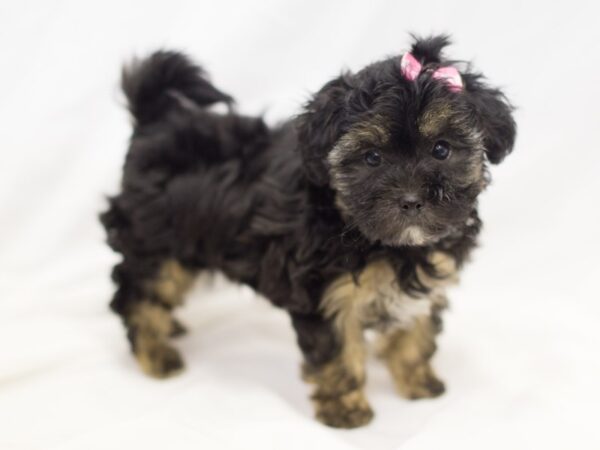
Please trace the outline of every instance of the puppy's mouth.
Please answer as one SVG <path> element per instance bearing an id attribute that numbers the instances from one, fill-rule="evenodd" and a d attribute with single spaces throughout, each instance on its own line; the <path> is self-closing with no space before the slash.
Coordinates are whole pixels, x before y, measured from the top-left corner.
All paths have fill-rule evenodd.
<path id="1" fill-rule="evenodd" d="M 454 234 L 458 228 L 449 224 L 442 225 L 434 223 L 419 221 L 406 221 L 400 230 L 395 235 L 391 242 L 387 242 L 388 245 L 403 246 L 425 246 L 434 244 L 445 238 Z"/>
<path id="2" fill-rule="evenodd" d="M 403 218 L 398 229 L 392 235 L 388 235 L 385 244 L 393 246 L 408 246 L 415 247 L 431 245 L 437 242 L 449 234 L 451 227 L 441 226 L 430 222 L 421 218 Z"/>
<path id="3" fill-rule="evenodd" d="M 370 236 L 371 239 L 378 240 L 384 245 L 392 247 L 401 247 L 405 246 L 416 247 L 429 245 L 437 241 L 439 237 L 433 233 L 424 224 L 413 221 L 403 223 L 401 227 L 394 227 L 395 229 L 388 228 L 386 232 L 378 233 L 379 235 L 367 232 L 365 235 Z"/>
<path id="4" fill-rule="evenodd" d="M 403 246 L 422 246 L 427 244 L 431 242 L 431 238 L 426 234 L 422 226 L 415 224 L 411 224 L 404 228 L 400 234 L 397 241 L 396 245 Z"/>

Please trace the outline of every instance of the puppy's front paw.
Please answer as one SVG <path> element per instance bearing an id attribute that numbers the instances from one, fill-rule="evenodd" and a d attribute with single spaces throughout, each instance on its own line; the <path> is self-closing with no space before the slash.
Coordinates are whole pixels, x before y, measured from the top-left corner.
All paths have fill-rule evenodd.
<path id="1" fill-rule="evenodd" d="M 337 428 L 356 428 L 368 424 L 372 419 L 374 414 L 362 392 L 357 390 L 336 397 L 328 398 L 315 398 L 317 419 L 326 425 Z"/>
<path id="2" fill-rule="evenodd" d="M 156 342 L 149 345 L 145 345 L 142 349 L 136 351 L 136 357 L 143 371 L 150 376 L 157 378 L 167 378 L 176 375 L 182 371 L 184 367 L 183 361 L 178 351 L 168 345 L 161 342 Z"/>
<path id="3" fill-rule="evenodd" d="M 428 363 L 423 363 L 407 370 L 401 376 L 396 378 L 396 386 L 401 395 L 412 400 L 437 397 L 445 392 L 445 384 L 436 376 Z"/>

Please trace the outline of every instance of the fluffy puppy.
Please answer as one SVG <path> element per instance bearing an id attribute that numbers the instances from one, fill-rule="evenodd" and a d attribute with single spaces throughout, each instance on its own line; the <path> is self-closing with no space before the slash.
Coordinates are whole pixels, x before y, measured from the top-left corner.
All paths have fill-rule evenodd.
<path id="1" fill-rule="evenodd" d="M 411 399 L 439 396 L 445 389 L 430 365 L 445 303 L 444 287 L 456 280 L 457 272 L 474 247 L 481 224 L 477 214 L 477 197 L 487 185 L 487 163 L 499 163 L 512 149 L 516 133 L 511 107 L 502 92 L 487 85 L 483 77 L 466 66 L 443 58 L 442 49 L 449 43 L 446 37 L 415 39 L 410 52 L 377 62 L 355 73 L 345 73 L 327 83 L 306 105 L 303 114 L 271 129 L 259 118 L 235 114 L 230 97 L 209 84 L 202 70 L 181 53 L 161 51 L 124 69 L 122 85 L 135 123 L 125 167 L 120 194 L 110 199 L 110 209 L 101 215 L 110 246 L 124 257 L 112 272 L 117 288 L 110 307 L 123 318 L 133 353 L 146 373 L 162 379 L 183 369 L 183 361 L 169 339 L 184 329 L 171 315 L 198 271 L 220 271 L 233 281 L 246 284 L 289 313 L 304 358 L 303 377 L 315 385 L 313 396 L 318 420 L 335 427 L 356 427 L 368 423 L 374 415 L 362 390 L 365 382 L 363 330 L 370 328 L 379 333 L 379 354 L 388 366 L 400 394 Z M 229 105 L 229 113 L 217 114 L 208 107 L 220 102 Z"/>

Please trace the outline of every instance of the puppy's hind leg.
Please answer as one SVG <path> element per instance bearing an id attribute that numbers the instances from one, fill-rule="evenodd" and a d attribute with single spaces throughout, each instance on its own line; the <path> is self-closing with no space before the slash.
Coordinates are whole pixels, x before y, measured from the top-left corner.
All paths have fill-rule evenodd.
<path id="1" fill-rule="evenodd" d="M 172 309 L 181 304 L 183 296 L 193 280 L 193 273 L 174 260 L 169 260 L 161 262 L 150 276 L 142 274 L 131 265 L 125 262 L 115 267 L 115 280 L 120 285 L 110 306 L 123 317 L 131 347 L 143 371 L 149 375 L 158 378 L 165 378 L 176 374 L 184 368 L 183 361 L 177 350 L 169 344 L 169 338 L 180 334 L 185 330 L 172 316 Z"/>

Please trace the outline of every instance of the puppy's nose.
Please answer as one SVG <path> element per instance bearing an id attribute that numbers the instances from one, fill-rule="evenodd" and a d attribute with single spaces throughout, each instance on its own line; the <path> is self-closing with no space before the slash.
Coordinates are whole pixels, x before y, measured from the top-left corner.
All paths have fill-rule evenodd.
<path id="1" fill-rule="evenodd" d="M 407 194 L 402 197 L 401 202 L 401 207 L 404 213 L 409 216 L 413 217 L 421 213 L 425 205 L 421 197 L 415 194 Z"/>

